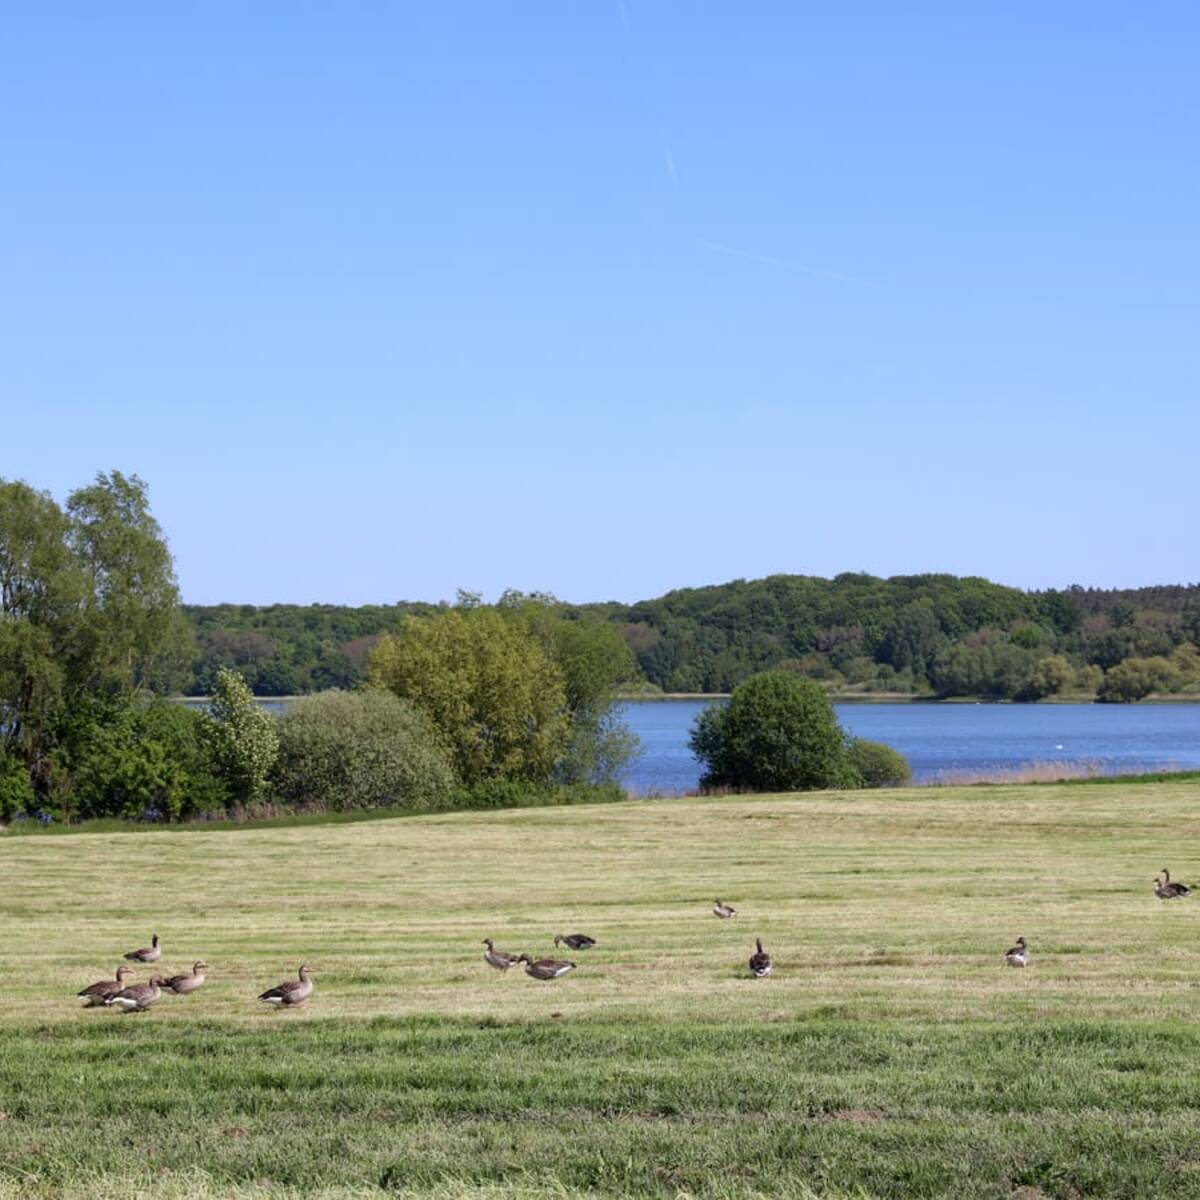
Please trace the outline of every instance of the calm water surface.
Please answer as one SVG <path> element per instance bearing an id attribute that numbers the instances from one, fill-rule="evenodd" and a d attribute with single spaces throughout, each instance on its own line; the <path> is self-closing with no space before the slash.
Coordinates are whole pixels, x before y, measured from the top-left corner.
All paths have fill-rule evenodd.
<path id="1" fill-rule="evenodd" d="M 919 783 L 950 773 L 1013 769 L 1040 763 L 1086 764 L 1102 773 L 1126 773 L 1164 768 L 1200 769 L 1200 704 L 1124 705 L 1070 704 L 1010 705 L 897 703 L 835 705 L 841 725 L 851 734 L 889 744 L 905 754 Z M 696 715 L 715 700 L 647 700 L 622 704 L 623 717 L 641 740 L 644 752 L 623 775 L 624 785 L 637 794 L 679 794 L 697 789 L 701 769 L 688 748 L 688 735 Z M 279 700 L 265 700 L 263 706 L 280 713 L 287 705 Z"/>
<path id="2" fill-rule="evenodd" d="M 917 781 L 927 781 L 945 773 L 1017 768 L 1035 763 L 1085 763 L 1106 774 L 1160 768 L 1200 768 L 1200 704 L 1128 705 L 1095 705 L 848 704 L 835 706 L 842 726 L 851 734 L 890 744 L 907 756 Z M 693 719 L 712 701 L 637 701 L 623 705 L 623 717 L 642 740 L 644 753 L 625 774 L 624 785 L 639 794 L 685 792 L 696 789 L 701 769 L 686 745 Z"/>

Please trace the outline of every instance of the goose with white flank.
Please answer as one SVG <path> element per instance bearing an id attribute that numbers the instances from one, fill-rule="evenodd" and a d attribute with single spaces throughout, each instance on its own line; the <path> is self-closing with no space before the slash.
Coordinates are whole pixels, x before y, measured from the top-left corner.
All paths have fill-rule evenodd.
<path id="1" fill-rule="evenodd" d="M 1029 964 L 1029 956 L 1025 937 L 1021 936 L 1016 939 L 1016 944 L 1005 952 L 1005 961 L 1010 967 L 1023 968 Z"/>
<path id="2" fill-rule="evenodd" d="M 117 968 L 114 980 L 103 980 L 92 984 L 78 992 L 77 996 L 85 999 L 84 1007 L 102 1007 L 109 997 L 121 991 L 126 987 L 125 980 L 133 974 L 133 969 L 128 966 L 122 965 Z"/>
<path id="3" fill-rule="evenodd" d="M 147 964 L 154 963 L 160 959 L 162 954 L 158 933 L 153 933 L 151 946 L 138 949 L 125 954 L 124 959 Z"/>
<path id="4" fill-rule="evenodd" d="M 772 972 L 773 966 L 770 954 L 764 950 L 761 939 L 756 939 L 756 952 L 749 958 L 749 968 L 752 975 L 756 978 L 767 978 Z"/>
<path id="5" fill-rule="evenodd" d="M 155 974 L 146 984 L 133 985 L 111 995 L 105 1001 L 106 1006 L 115 1006 L 127 1014 L 135 1012 L 144 1012 L 160 999 L 163 980 Z"/>
<path id="6" fill-rule="evenodd" d="M 556 949 L 560 944 L 564 944 L 572 950 L 582 950 L 594 947 L 597 943 L 595 939 L 583 934 L 576 933 L 567 935 L 555 935 L 554 942 Z"/>
<path id="7" fill-rule="evenodd" d="M 501 971 L 506 971 L 521 960 L 519 956 L 495 949 L 492 938 L 485 938 L 482 943 L 487 947 L 484 957 L 485 962 L 492 967 Z"/>
<path id="8" fill-rule="evenodd" d="M 163 980 L 163 987 L 176 995 L 186 995 L 199 989 L 206 981 L 207 964 L 202 961 L 198 961 L 193 964 L 192 972 L 174 975 Z"/>
<path id="9" fill-rule="evenodd" d="M 313 993 L 314 987 L 312 980 L 313 970 L 307 963 L 299 967 L 298 980 L 286 981 L 260 995 L 258 999 L 277 1008 L 287 1008 L 296 1007 L 306 1002 Z"/>
<path id="10" fill-rule="evenodd" d="M 526 973 L 533 978 L 541 980 L 552 980 L 560 977 L 575 969 L 578 965 L 569 961 L 546 958 L 533 961 L 526 953 L 518 957 L 518 962 L 524 962 Z"/>
<path id="11" fill-rule="evenodd" d="M 1155 877 L 1155 893 L 1158 898 L 1165 900 L 1180 898 L 1189 895 L 1191 890 L 1188 885 L 1178 882 L 1171 882 L 1168 869 L 1162 868 L 1162 877 Z"/>
<path id="12" fill-rule="evenodd" d="M 719 918 L 724 919 L 728 919 L 734 917 L 737 911 L 734 907 L 724 904 L 717 898 L 712 909 L 713 914 Z"/>

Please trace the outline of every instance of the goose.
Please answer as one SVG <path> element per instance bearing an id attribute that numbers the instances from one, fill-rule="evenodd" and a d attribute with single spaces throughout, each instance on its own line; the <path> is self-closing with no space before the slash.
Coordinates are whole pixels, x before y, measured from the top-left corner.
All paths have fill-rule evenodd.
<path id="1" fill-rule="evenodd" d="M 155 974 L 146 984 L 133 985 L 109 996 L 105 1001 L 105 1006 L 116 1006 L 126 1013 L 143 1012 L 160 999 L 163 980 Z"/>
<path id="2" fill-rule="evenodd" d="M 550 980 L 558 978 L 575 969 L 577 964 L 569 961 L 546 958 L 534 961 L 526 954 L 522 954 L 517 961 L 525 963 L 525 969 L 527 974 L 536 979 L 543 980 Z"/>
<path id="3" fill-rule="evenodd" d="M 175 994 L 184 995 L 199 989 L 205 983 L 206 977 L 207 964 L 201 960 L 194 963 L 192 972 L 174 975 L 163 980 L 163 987 Z"/>
<path id="4" fill-rule="evenodd" d="M 314 972 L 310 965 L 304 964 L 299 968 L 298 979 L 286 981 L 260 995 L 258 1000 L 282 1008 L 299 1006 L 308 1000 L 313 993 L 314 987 L 311 977 Z"/>
<path id="5" fill-rule="evenodd" d="M 722 919 L 728 919 L 735 916 L 737 910 L 731 906 L 723 904 L 719 899 L 717 899 L 712 910 L 715 916 Z"/>
<path id="6" fill-rule="evenodd" d="M 761 939 L 756 938 L 756 952 L 749 958 L 749 968 L 752 975 L 756 978 L 766 978 L 771 974 L 773 966 L 770 954 L 764 950 Z"/>
<path id="7" fill-rule="evenodd" d="M 495 949 L 493 939 L 485 938 L 482 943 L 487 947 L 484 957 L 485 963 L 501 971 L 505 971 L 520 961 L 519 956 Z"/>
<path id="8" fill-rule="evenodd" d="M 123 990 L 126 986 L 124 980 L 133 975 L 133 969 L 127 965 L 122 965 L 117 968 L 114 980 L 103 980 L 92 984 L 78 992 L 77 996 L 85 1000 L 84 1007 L 102 1007 L 109 997 Z"/>
<path id="9" fill-rule="evenodd" d="M 1022 936 L 1016 939 L 1016 944 L 1005 952 L 1005 961 L 1010 967 L 1023 968 L 1028 965 L 1029 961 L 1026 939 Z"/>
<path id="10" fill-rule="evenodd" d="M 149 964 L 158 961 L 161 956 L 161 948 L 159 942 L 159 937 L 156 932 L 152 937 L 151 946 L 138 949 L 123 955 L 126 960 Z"/>
<path id="11" fill-rule="evenodd" d="M 1162 868 L 1162 880 L 1155 878 L 1155 893 L 1158 898 L 1166 900 L 1187 896 L 1191 890 L 1188 885 L 1178 882 L 1171 882 L 1168 869 Z"/>
<path id="12" fill-rule="evenodd" d="M 595 939 L 583 934 L 555 935 L 554 942 L 557 949 L 561 942 L 573 950 L 581 950 L 594 947 L 597 943 Z"/>

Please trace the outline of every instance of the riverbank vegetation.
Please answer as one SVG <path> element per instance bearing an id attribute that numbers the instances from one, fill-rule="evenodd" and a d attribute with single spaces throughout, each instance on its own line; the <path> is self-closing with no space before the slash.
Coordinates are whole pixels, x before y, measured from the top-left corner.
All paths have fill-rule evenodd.
<path id="1" fill-rule="evenodd" d="M 1200 791 L 1191 783 L 933 789 L 631 802 L 602 807 L 449 814 L 315 827 L 15 839 L 4 844 L 4 1007 L 0 1017 L 0 1195 L 584 1197 L 902 1199 L 1189 1195 L 1200 1123 L 1191 1082 L 1200 1066 L 1193 972 L 1200 936 L 1189 903 L 1156 901 L 1150 879 L 1162 865 L 1195 882 L 1170 855 L 1189 840 Z M 75 990 L 111 973 L 120 952 L 142 942 L 158 931 L 170 969 L 204 957 L 210 980 L 194 997 L 167 997 L 142 1017 L 78 1009 Z M 553 952 L 552 936 L 570 927 L 599 939 L 568 978 L 548 985 L 483 964 L 483 936 L 512 951 Z M 314 999 L 296 1013 L 261 1012 L 253 997 L 304 961 L 319 968 Z M 534 847 L 571 848 L 571 870 L 514 871 Z M 757 935 L 776 960 L 770 980 L 749 979 L 745 964 Z M 1023 972 L 1006 968 L 1002 952 L 1023 933 L 1033 961 Z M 716 893 L 739 910 L 729 922 L 708 912 Z M 113 880 L 152 881 L 119 890 Z"/>

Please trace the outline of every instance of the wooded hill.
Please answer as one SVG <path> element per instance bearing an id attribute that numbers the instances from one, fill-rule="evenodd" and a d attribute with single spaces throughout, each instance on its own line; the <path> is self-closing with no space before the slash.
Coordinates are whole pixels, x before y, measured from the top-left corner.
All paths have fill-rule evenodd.
<path id="1" fill-rule="evenodd" d="M 1030 593 L 977 578 L 934 574 L 885 578 L 845 573 L 833 579 L 788 575 L 676 591 L 631 605 L 607 603 L 565 607 L 602 616 L 620 626 L 648 683 L 669 692 L 726 691 L 757 671 L 780 667 L 820 679 L 838 690 L 1037 699 L 1053 694 L 1076 693 L 1116 700 L 1138 699 L 1151 692 L 1200 691 L 1196 646 L 1200 639 L 1200 584 L 1113 590 L 1079 588 Z M 188 693 L 205 694 L 219 665 L 237 666 L 259 695 L 282 695 L 353 685 L 363 677 L 367 653 L 380 634 L 400 629 L 407 615 L 434 612 L 437 606 L 414 602 L 365 607 L 274 605 L 184 606 L 196 636 L 197 654 Z"/>

